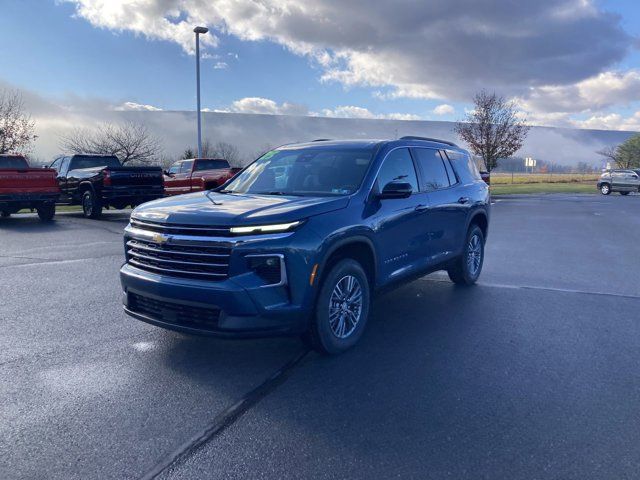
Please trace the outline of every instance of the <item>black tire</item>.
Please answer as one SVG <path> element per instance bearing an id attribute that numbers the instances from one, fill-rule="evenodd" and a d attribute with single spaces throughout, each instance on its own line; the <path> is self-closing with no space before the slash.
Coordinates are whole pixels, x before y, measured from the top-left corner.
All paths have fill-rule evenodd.
<path id="1" fill-rule="evenodd" d="M 103 206 L 101 201 L 95 193 L 91 189 L 84 192 L 82 199 L 82 203 L 83 213 L 86 218 L 97 219 L 101 217 L 102 213 Z"/>
<path id="2" fill-rule="evenodd" d="M 447 271 L 450 279 L 455 283 L 461 285 L 472 285 L 476 282 L 480 275 L 482 270 L 484 259 L 484 236 L 480 227 L 476 225 L 472 225 L 469 229 L 466 236 L 462 255 L 453 261 Z M 469 257 L 473 254 L 473 258 Z"/>
<path id="3" fill-rule="evenodd" d="M 602 195 L 609 195 L 611 192 L 611 188 L 609 184 L 608 184 L 605 183 L 600 186 L 600 190 Z"/>
<path id="4" fill-rule="evenodd" d="M 625 196 L 629 194 L 631 192 L 625 191 L 621 192 L 618 192 L 622 195 L 626 195 Z"/>
<path id="5" fill-rule="evenodd" d="M 55 204 L 44 204 L 37 207 L 37 213 L 41 221 L 47 222 L 52 221 L 55 215 Z"/>
<path id="6" fill-rule="evenodd" d="M 303 338 L 313 349 L 322 354 L 331 355 L 339 354 L 354 346 L 362 335 L 369 316 L 371 298 L 369 280 L 361 264 L 352 259 L 344 259 L 336 263 L 324 277 L 321 285 L 309 330 Z M 360 289 L 360 302 L 359 307 L 353 302 L 343 301 L 341 304 L 338 300 L 337 289 L 338 284 L 345 288 L 349 283 L 351 277 Z M 331 323 L 330 312 L 333 308 L 334 313 L 338 311 L 349 312 L 339 314 L 335 321 Z M 353 319 L 356 311 L 360 312 L 355 323 L 349 319 Z"/>

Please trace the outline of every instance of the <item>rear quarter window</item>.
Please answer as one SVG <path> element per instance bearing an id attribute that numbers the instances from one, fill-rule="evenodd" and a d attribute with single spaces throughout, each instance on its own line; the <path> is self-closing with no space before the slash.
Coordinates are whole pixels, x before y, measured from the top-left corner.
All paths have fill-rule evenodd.
<path id="1" fill-rule="evenodd" d="M 471 183 L 482 179 L 478 169 L 474 161 L 469 154 L 456 151 L 445 150 L 445 152 L 451 163 L 458 177 L 462 183 Z"/>

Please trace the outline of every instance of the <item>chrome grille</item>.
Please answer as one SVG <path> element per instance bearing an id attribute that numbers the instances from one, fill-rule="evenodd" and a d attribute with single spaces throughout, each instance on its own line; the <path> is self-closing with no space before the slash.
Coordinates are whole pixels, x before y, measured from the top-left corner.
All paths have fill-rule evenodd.
<path id="1" fill-rule="evenodd" d="M 226 237 L 231 236 L 230 228 L 228 227 L 207 226 L 168 224 L 158 223 L 131 218 L 130 223 L 132 227 L 142 230 L 170 235 L 176 235 L 205 236 Z"/>
<path id="2" fill-rule="evenodd" d="M 145 222 L 131 219 L 131 229 L 126 241 L 126 257 L 129 264 L 139 269 L 166 276 L 216 281 L 227 278 L 232 244 L 226 241 L 217 241 L 211 237 L 229 229 L 222 227 L 196 227 Z M 136 234 L 136 229 L 142 232 Z"/>

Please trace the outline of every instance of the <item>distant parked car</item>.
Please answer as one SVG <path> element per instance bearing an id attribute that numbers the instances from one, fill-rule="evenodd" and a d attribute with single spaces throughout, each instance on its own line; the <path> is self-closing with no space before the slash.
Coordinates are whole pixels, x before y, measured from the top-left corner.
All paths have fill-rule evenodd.
<path id="1" fill-rule="evenodd" d="M 0 216 L 6 217 L 23 209 L 35 209 L 42 221 L 49 221 L 55 216 L 55 204 L 60 194 L 55 171 L 50 169 L 30 168 L 24 156 L 20 155 L 10 155 L 2 154 L 0 158 Z"/>
<path id="2" fill-rule="evenodd" d="M 490 172 L 486 171 L 480 171 L 480 174 L 483 181 L 488 185 L 490 185 Z"/>
<path id="3" fill-rule="evenodd" d="M 201 158 L 187 159 L 175 162 L 165 174 L 165 195 L 174 195 L 212 189 L 222 185 L 234 176 L 242 168 L 232 168 L 227 160 L 223 159 Z"/>
<path id="4" fill-rule="evenodd" d="M 640 192 L 640 174 L 633 170 L 611 170 L 603 173 L 597 183 L 597 187 L 603 195 L 608 195 L 612 192 L 618 192 L 622 195 L 627 195 L 631 192 Z"/>
<path id="5" fill-rule="evenodd" d="M 162 171 L 161 167 L 136 167 L 122 166 L 120 162 L 116 156 L 100 155 L 74 155 L 61 157 L 55 160 L 50 167 L 56 171 L 61 191 L 59 203 L 70 205 L 82 205 L 83 211 L 86 217 L 95 219 L 101 216 L 103 207 L 119 209 L 123 209 L 129 206 L 133 208 L 145 202 L 164 197 L 164 192 Z"/>

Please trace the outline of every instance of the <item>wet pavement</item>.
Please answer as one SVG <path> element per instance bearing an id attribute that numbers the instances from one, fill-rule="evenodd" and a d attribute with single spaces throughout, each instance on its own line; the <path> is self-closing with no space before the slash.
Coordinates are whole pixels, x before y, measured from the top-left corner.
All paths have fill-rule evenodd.
<path id="1" fill-rule="evenodd" d="M 479 285 L 467 289 L 454 286 L 442 273 L 433 274 L 376 299 L 368 328 L 359 346 L 339 357 L 328 358 L 305 352 L 296 338 L 233 341 L 191 337 L 161 330 L 123 315 L 117 271 L 123 260 L 122 233 L 128 214 L 108 213 L 103 221 L 84 220 L 79 214 L 60 214 L 55 223 L 46 226 L 27 214 L 0 221 L 0 450 L 0 478 L 175 478 L 568 478 L 636 478 L 640 467 L 640 316 L 640 197 L 553 195 L 499 198 L 493 208 L 485 268 Z"/>

